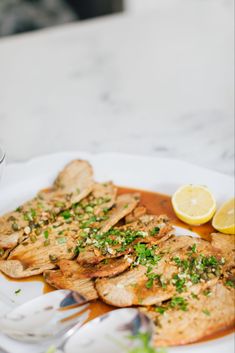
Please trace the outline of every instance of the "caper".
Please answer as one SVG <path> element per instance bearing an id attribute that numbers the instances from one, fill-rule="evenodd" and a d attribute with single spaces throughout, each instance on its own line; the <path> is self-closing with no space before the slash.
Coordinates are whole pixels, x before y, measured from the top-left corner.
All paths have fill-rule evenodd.
<path id="1" fill-rule="evenodd" d="M 94 212 L 93 211 L 93 208 L 92 207 L 88 205 L 88 206 L 85 207 L 85 212 L 90 213 Z"/>
<path id="2" fill-rule="evenodd" d="M 202 279 L 207 280 L 208 280 L 208 275 L 205 273 L 204 272 L 201 276 Z"/>
<path id="3" fill-rule="evenodd" d="M 47 238 L 44 242 L 44 246 L 48 246 L 50 244 L 50 240 L 48 239 Z"/>
<path id="4" fill-rule="evenodd" d="M 14 223 L 12 224 L 12 228 L 14 231 L 18 231 L 19 229 L 19 227 L 17 223 Z"/>
<path id="5" fill-rule="evenodd" d="M 49 255 L 49 258 L 52 263 L 59 261 L 58 260 L 57 256 L 55 255 Z"/>
<path id="6" fill-rule="evenodd" d="M 33 221 L 29 221 L 29 226 L 31 229 L 35 228 L 35 223 Z"/>
<path id="7" fill-rule="evenodd" d="M 40 228 L 36 228 L 35 233 L 37 234 L 35 235 L 40 235 L 41 233 L 41 229 Z"/>
<path id="8" fill-rule="evenodd" d="M 31 235 L 30 238 L 30 239 L 33 243 L 36 242 L 37 239 L 35 235 Z"/>
<path id="9" fill-rule="evenodd" d="M 209 279 L 212 279 L 216 276 L 212 273 L 209 273 L 208 276 Z"/>

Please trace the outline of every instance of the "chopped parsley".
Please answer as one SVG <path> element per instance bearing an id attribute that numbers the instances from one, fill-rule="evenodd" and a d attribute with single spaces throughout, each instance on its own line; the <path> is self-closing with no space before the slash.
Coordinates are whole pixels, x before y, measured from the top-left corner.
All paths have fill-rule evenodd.
<path id="1" fill-rule="evenodd" d="M 136 342 L 135 347 L 126 350 L 127 353 L 166 353 L 166 350 L 163 348 L 155 349 L 157 348 L 152 347 L 151 340 L 151 336 L 148 332 L 142 333 L 143 332 L 138 332 L 138 333 L 134 335 L 128 336 L 129 339 Z"/>
<path id="2" fill-rule="evenodd" d="M 179 274 L 174 274 L 176 275 L 173 275 L 172 283 L 174 284 L 178 293 L 182 293 L 184 290 L 186 281 L 185 278 L 180 278 Z"/>
<path id="3" fill-rule="evenodd" d="M 94 228 L 78 241 L 77 248 L 80 250 L 88 245 L 90 245 L 100 250 L 103 255 L 105 255 L 112 252 L 112 254 L 115 253 L 125 252 L 130 244 L 134 242 L 138 238 L 144 238 L 147 233 L 137 230 L 129 229 L 131 228 L 125 229 L 111 228 L 108 232 L 101 233 L 95 228 Z M 97 217 L 93 216 L 87 221 L 82 223 L 80 227 L 82 229 L 86 229 L 89 225 L 97 220 Z"/>
<path id="4" fill-rule="evenodd" d="M 210 289 L 207 289 L 203 291 L 203 295 L 207 297 L 211 296 L 212 293 Z"/>
<path id="5" fill-rule="evenodd" d="M 46 230 L 44 232 L 44 238 L 47 240 L 49 236 L 49 232 L 50 231 Z"/>
<path id="6" fill-rule="evenodd" d="M 153 236 L 159 233 L 160 229 L 160 228 L 156 226 L 156 227 L 153 228 L 150 232 L 151 235 Z"/>
<path id="7" fill-rule="evenodd" d="M 197 251 L 196 246 L 197 248 L 197 244 L 193 244 L 193 246 L 191 248 L 191 253 L 196 253 Z"/>
<path id="8" fill-rule="evenodd" d="M 132 266 L 141 265 L 147 266 L 146 277 L 147 277 L 146 288 L 150 289 L 153 285 L 156 280 L 157 280 L 159 284 L 163 287 L 165 285 L 161 279 L 161 275 L 152 272 L 153 268 L 151 267 L 155 265 L 161 260 L 161 255 L 157 254 L 156 253 L 155 251 L 157 247 L 156 245 L 150 246 L 146 244 L 139 243 L 134 246 L 134 250 L 136 257 L 136 259 L 132 265 Z"/>
<path id="9" fill-rule="evenodd" d="M 161 256 L 156 254 L 155 253 L 155 249 L 158 247 L 154 245 L 151 247 L 148 246 L 148 245 L 140 243 L 139 243 L 134 246 L 134 249 L 137 256 L 137 258 L 135 262 L 136 264 L 147 265 L 155 265 L 161 258 Z"/>
<path id="10" fill-rule="evenodd" d="M 36 212 L 35 210 L 31 208 L 30 211 L 24 213 L 23 216 L 25 221 L 33 221 L 36 217 Z"/>
<path id="11" fill-rule="evenodd" d="M 175 308 L 179 309 L 183 311 L 187 311 L 187 308 L 188 304 L 186 300 L 182 297 L 174 297 L 171 299 L 170 306 L 171 308 Z"/>
<path id="12" fill-rule="evenodd" d="M 148 270 L 146 274 L 146 275 L 148 279 L 148 281 L 146 283 L 146 288 L 148 289 L 152 288 L 155 280 L 159 280 L 160 275 L 155 273 L 149 272 L 148 274 Z"/>
<path id="13" fill-rule="evenodd" d="M 202 310 L 202 311 L 206 316 L 210 316 L 210 311 L 206 309 Z"/>
<path id="14" fill-rule="evenodd" d="M 176 290 L 180 293 L 184 291 L 187 283 L 191 284 L 196 284 L 202 281 L 207 281 L 215 277 L 219 277 L 221 272 L 221 265 L 223 262 L 218 260 L 215 256 L 206 256 L 201 254 L 197 256 L 189 256 L 187 259 L 180 259 L 179 257 L 175 257 L 172 259 L 180 270 L 179 274 L 174 274 L 172 279 L 172 283 L 176 286 Z M 196 248 L 191 247 L 191 255 L 192 255 L 192 249 L 194 253 Z"/>
<path id="15" fill-rule="evenodd" d="M 22 289 L 17 289 L 17 291 L 16 289 L 14 293 L 17 295 L 20 294 L 21 290 Z"/>
<path id="16" fill-rule="evenodd" d="M 162 307 L 157 307 L 156 306 L 155 311 L 161 314 L 162 316 L 164 314 L 167 309 L 167 307 L 164 307 L 160 306 Z"/>
<path id="17" fill-rule="evenodd" d="M 235 283 L 231 280 L 227 280 L 225 283 L 225 285 L 230 287 L 235 288 Z"/>
<path id="18" fill-rule="evenodd" d="M 71 218 L 71 214 L 69 210 L 66 210 L 62 212 L 61 215 L 65 220 L 67 220 Z"/>
<path id="19" fill-rule="evenodd" d="M 83 222 L 82 223 L 80 226 L 81 229 L 89 228 L 89 227 L 91 224 L 96 222 L 97 221 L 97 217 L 95 216 L 90 217 L 88 220 L 87 220 Z"/>
<path id="20" fill-rule="evenodd" d="M 174 297 L 164 305 L 163 306 L 159 306 L 155 307 L 155 311 L 161 314 L 161 315 L 165 313 L 166 311 L 170 309 L 174 309 L 178 310 L 187 311 L 188 309 L 188 304 L 187 300 L 182 297 L 178 296 Z"/>

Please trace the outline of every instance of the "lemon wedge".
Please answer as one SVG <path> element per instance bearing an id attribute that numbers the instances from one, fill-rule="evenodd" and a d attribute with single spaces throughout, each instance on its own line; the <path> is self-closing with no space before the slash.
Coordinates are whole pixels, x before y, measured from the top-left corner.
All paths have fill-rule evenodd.
<path id="1" fill-rule="evenodd" d="M 214 228 L 222 233 L 229 234 L 235 234 L 235 198 L 232 198 L 223 204 L 220 208 L 216 213 L 213 219 L 212 224 Z"/>
<path id="2" fill-rule="evenodd" d="M 207 187 L 199 185 L 184 185 L 177 190 L 172 197 L 172 204 L 175 212 L 178 218 L 188 224 L 193 225 L 200 225 L 205 223 L 211 220 L 216 210 L 216 202 L 213 194 L 209 191 Z"/>

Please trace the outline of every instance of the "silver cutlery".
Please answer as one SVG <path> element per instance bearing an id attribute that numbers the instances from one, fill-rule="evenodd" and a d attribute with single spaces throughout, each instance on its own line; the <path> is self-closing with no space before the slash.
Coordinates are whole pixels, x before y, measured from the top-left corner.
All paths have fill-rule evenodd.
<path id="1" fill-rule="evenodd" d="M 67 290 L 58 290 L 38 297 L 17 307 L 0 317 L 0 331 L 14 340 L 29 343 L 40 343 L 40 347 L 46 348 L 53 344 L 54 345 L 62 350 L 67 341 L 71 336 L 89 317 L 89 305 L 78 293 Z"/>
<path id="2" fill-rule="evenodd" d="M 100 352 L 104 353 L 112 351 L 112 353 L 120 352 L 120 348 L 138 345 L 139 343 L 129 337 L 138 338 L 139 333 L 146 336 L 150 342 L 153 330 L 152 321 L 144 314 L 137 309 L 133 308 L 126 308 L 111 311 L 85 324 L 89 316 L 90 311 L 89 305 L 82 296 L 75 292 L 67 290 L 57 290 L 36 298 L 15 308 L 1 317 L 0 318 L 0 331 L 15 341 L 19 341 L 32 344 L 40 344 L 40 352 L 46 352 L 47 348 L 51 346 L 55 347 L 57 351 L 72 353 L 77 352 Z"/>

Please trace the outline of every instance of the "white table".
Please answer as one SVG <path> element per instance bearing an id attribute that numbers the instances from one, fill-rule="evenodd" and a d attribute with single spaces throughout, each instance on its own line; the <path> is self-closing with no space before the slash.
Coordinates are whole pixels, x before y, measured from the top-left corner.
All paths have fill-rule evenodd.
<path id="1" fill-rule="evenodd" d="M 232 1 L 217 0 L 213 1 L 179 0 L 174 5 L 162 6 L 150 11 L 108 17 L 17 36 L 0 40 L 0 142 L 6 149 L 9 161 L 22 161 L 36 155 L 65 150 L 86 150 L 92 152 L 115 151 L 178 158 L 230 174 L 233 173 L 233 20 Z"/>

